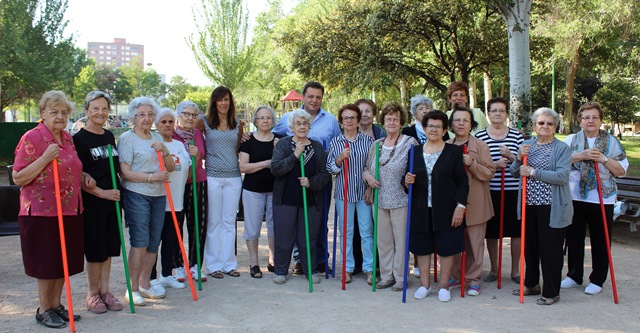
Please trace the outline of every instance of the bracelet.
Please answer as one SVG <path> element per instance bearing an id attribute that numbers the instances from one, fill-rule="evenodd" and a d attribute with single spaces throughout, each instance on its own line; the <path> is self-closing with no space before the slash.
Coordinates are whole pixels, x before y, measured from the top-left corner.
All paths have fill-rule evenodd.
<path id="1" fill-rule="evenodd" d="M 458 203 L 457 206 L 458 207 L 463 208 L 461 209 L 466 210 L 466 206 L 464 204 Z"/>
<path id="2" fill-rule="evenodd" d="M 170 154 L 168 151 L 166 155 L 164 154 L 162 155 L 163 157 L 164 158 L 171 155 Z"/>
<path id="3" fill-rule="evenodd" d="M 150 183 L 151 182 L 151 178 L 152 174 L 151 172 L 148 177 L 148 178 L 147 182 Z"/>
<path id="4" fill-rule="evenodd" d="M 532 168 L 530 174 L 530 175 L 532 178 L 535 177 L 535 170 L 536 169 Z"/>
<path id="5" fill-rule="evenodd" d="M 609 160 L 609 159 L 606 155 L 604 158 L 604 162 L 601 164 L 606 165 Z"/>

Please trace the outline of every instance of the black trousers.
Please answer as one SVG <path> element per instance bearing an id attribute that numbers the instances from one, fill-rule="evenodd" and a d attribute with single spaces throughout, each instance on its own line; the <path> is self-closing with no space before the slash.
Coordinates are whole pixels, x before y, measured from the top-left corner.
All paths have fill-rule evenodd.
<path id="1" fill-rule="evenodd" d="M 525 287 L 531 288 L 539 284 L 540 276 L 540 265 L 542 268 L 542 275 L 543 281 L 542 296 L 546 298 L 552 298 L 559 295 L 562 275 L 563 259 L 563 246 L 566 232 L 566 228 L 552 228 L 549 226 L 550 220 L 550 205 L 531 206 L 527 204 L 526 211 L 525 259 L 526 266 L 525 275 Z"/>
<path id="2" fill-rule="evenodd" d="M 567 228 L 566 242 L 568 250 L 568 272 L 567 276 L 579 284 L 583 284 L 585 242 L 586 230 L 588 226 L 591 246 L 592 266 L 592 271 L 589 277 L 590 282 L 601 287 L 607 279 L 609 264 L 607 247 L 611 245 L 606 243 L 603 223 L 601 211 L 599 204 L 577 201 L 573 201 L 574 212 L 572 225 Z M 609 235 L 611 235 L 613 220 L 613 205 L 605 205 L 605 213 Z"/>
<path id="3" fill-rule="evenodd" d="M 300 254 L 299 257 L 304 274 L 308 276 L 306 236 L 304 214 L 304 208 L 295 206 L 273 204 L 274 233 L 274 241 L 275 243 L 274 256 L 275 275 L 287 275 L 291 260 L 291 254 L 293 249 L 294 243 L 297 243 Z M 312 271 L 317 264 L 316 259 L 316 252 L 318 240 L 318 235 L 321 234 L 322 216 L 322 207 L 313 207 L 308 207 L 308 214 L 311 260 Z"/>
<path id="4" fill-rule="evenodd" d="M 189 265 L 194 266 L 197 260 L 195 226 L 195 219 L 193 189 L 193 184 L 189 182 L 186 186 L 184 196 L 184 218 L 179 218 L 180 231 L 184 241 L 183 227 L 185 218 L 187 225 L 189 250 L 188 255 Z M 207 216 L 208 197 L 207 194 L 207 181 L 196 183 L 198 214 L 199 242 L 200 244 L 200 265 L 197 267 L 202 267 L 202 263 L 204 256 L 204 251 L 206 239 L 208 221 Z M 176 248 L 174 259 L 179 267 L 184 265 L 180 249 Z M 189 271 L 189 267 L 185 268 Z"/>
<path id="5" fill-rule="evenodd" d="M 165 216 L 161 239 L 161 246 L 160 253 L 162 276 L 171 276 L 173 268 L 178 267 L 174 255 L 176 251 L 180 252 L 175 228 L 171 212 L 165 212 Z M 156 262 L 153 267 L 151 273 L 151 278 L 152 280 L 157 278 L 157 257 Z M 177 220 L 180 221 L 184 219 L 184 214 L 182 211 L 176 212 Z"/>

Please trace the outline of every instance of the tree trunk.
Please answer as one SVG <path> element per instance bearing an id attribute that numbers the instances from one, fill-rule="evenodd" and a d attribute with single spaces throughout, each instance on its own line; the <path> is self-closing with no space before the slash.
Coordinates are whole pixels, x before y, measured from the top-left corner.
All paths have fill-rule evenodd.
<path id="1" fill-rule="evenodd" d="M 483 75 L 484 82 L 483 83 L 484 88 L 485 106 L 485 113 L 489 112 L 488 111 L 488 107 L 487 103 L 492 97 L 492 89 L 491 78 L 489 74 L 490 73 L 484 72 Z"/>
<path id="2" fill-rule="evenodd" d="M 407 102 L 406 104 L 407 98 L 407 93 L 406 84 L 404 80 L 402 78 L 399 83 L 400 87 L 401 103 L 402 107 L 406 110 L 407 110 Z"/>
<path id="3" fill-rule="evenodd" d="M 511 126 L 522 128 L 526 134 L 531 132 L 530 120 L 531 108 L 531 91 L 529 34 L 530 24 L 530 15 L 532 0 L 513 0 L 508 2 L 496 1 L 495 4 L 499 9 L 506 23 L 508 32 L 509 62 L 510 90 L 510 116 Z"/>
<path id="4" fill-rule="evenodd" d="M 580 44 L 578 44 L 574 51 L 574 55 L 567 71 L 567 77 L 565 95 L 564 116 L 563 114 L 564 126 L 563 133 L 568 134 L 572 133 L 574 125 L 573 106 L 573 101 L 575 93 L 575 88 L 574 83 L 579 61 Z"/>
<path id="5" fill-rule="evenodd" d="M 477 103 L 476 98 L 476 83 L 475 76 L 470 74 L 469 79 L 469 107 L 471 108 L 475 108 Z"/>

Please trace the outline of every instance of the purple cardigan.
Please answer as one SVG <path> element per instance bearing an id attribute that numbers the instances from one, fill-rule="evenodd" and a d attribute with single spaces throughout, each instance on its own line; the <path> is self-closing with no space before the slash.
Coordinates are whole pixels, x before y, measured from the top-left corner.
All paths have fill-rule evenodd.
<path id="1" fill-rule="evenodd" d="M 203 166 L 203 159 L 206 155 L 205 140 L 202 132 L 197 129 L 193 129 L 195 130 L 194 141 L 195 146 L 197 147 L 200 155 L 200 158 L 196 162 L 196 182 L 203 182 L 207 180 L 206 172 Z M 174 132 L 173 135 L 173 139 L 185 143 L 183 139 Z M 189 179 L 186 183 L 191 183 L 193 179 Z"/>

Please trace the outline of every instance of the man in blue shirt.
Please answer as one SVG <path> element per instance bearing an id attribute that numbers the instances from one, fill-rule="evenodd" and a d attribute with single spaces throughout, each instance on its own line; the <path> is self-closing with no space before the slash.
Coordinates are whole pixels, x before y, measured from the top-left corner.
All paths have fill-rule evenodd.
<path id="1" fill-rule="evenodd" d="M 327 149 L 332 139 L 337 136 L 341 135 L 340 127 L 336 117 L 322 108 L 322 103 L 324 92 L 324 87 L 318 82 L 311 81 L 306 83 L 303 89 L 303 104 L 301 108 L 311 114 L 310 129 L 307 136 L 311 139 L 318 141 Z M 330 207 L 332 183 L 330 182 L 325 189 L 325 200 L 327 209 L 324 213 L 324 224 L 321 229 L 323 234 L 319 235 L 317 245 L 315 262 L 317 265 L 314 271 L 324 272 L 326 263 L 325 256 L 327 252 L 324 233 L 327 228 L 328 207 Z M 290 112 L 284 114 L 272 131 L 277 137 L 292 136 L 293 134 L 287 123 Z M 293 274 L 301 275 L 302 272 L 298 258 L 299 253 L 296 245 L 294 249 L 294 263 Z"/>

